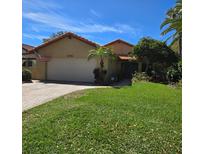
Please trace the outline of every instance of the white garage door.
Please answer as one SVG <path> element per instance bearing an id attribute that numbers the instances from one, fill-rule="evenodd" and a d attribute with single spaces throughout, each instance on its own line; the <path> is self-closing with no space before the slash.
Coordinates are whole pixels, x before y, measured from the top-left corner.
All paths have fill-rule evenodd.
<path id="1" fill-rule="evenodd" d="M 75 58 L 67 58 L 65 59 L 52 59 L 48 62 L 47 67 L 47 79 L 49 80 L 68 81 L 77 81 L 88 82 L 92 82 L 94 81 L 94 77 L 93 70 L 95 69 L 96 65 L 96 61 L 95 59 L 91 60 Z"/>

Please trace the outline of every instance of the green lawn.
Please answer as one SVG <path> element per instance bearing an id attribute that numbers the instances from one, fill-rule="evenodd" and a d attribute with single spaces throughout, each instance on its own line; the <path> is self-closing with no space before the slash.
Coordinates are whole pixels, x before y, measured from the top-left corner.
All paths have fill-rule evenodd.
<path id="1" fill-rule="evenodd" d="M 182 136 L 181 131 L 182 124 L 181 105 L 181 89 L 176 89 L 166 85 L 151 83 L 138 83 L 130 87 L 118 88 L 91 89 L 75 93 L 67 96 L 61 97 L 46 104 L 34 108 L 23 113 L 23 153 L 25 154 L 29 153 L 34 154 L 43 153 L 41 154 L 72 153 L 102 153 L 107 154 L 114 153 L 118 154 L 123 153 L 131 154 L 136 153 L 148 154 L 165 153 L 181 153 Z"/>

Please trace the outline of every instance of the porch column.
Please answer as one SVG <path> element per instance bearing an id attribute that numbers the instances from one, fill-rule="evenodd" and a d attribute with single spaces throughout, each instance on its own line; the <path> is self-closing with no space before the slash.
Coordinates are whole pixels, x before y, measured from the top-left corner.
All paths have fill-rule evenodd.
<path id="1" fill-rule="evenodd" d="M 138 72 L 142 72 L 142 62 L 138 62 Z"/>
<path id="2" fill-rule="evenodd" d="M 47 80 L 47 62 L 45 62 L 45 80 Z"/>

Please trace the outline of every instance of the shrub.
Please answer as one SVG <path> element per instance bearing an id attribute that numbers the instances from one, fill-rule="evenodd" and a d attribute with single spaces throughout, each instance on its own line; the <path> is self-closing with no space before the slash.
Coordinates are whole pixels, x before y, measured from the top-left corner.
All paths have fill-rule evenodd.
<path id="1" fill-rule="evenodd" d="M 179 88 L 182 88 L 182 80 L 179 80 L 177 84 L 178 89 Z"/>
<path id="2" fill-rule="evenodd" d="M 105 70 L 100 70 L 99 68 L 95 68 L 93 71 L 94 76 L 95 80 L 95 83 L 104 83 L 105 82 L 105 78 L 107 71 Z"/>
<path id="3" fill-rule="evenodd" d="M 22 73 L 22 81 L 31 81 L 32 75 L 31 71 L 27 69 L 23 68 Z"/>
<path id="4" fill-rule="evenodd" d="M 177 82 L 182 79 L 182 63 L 180 60 L 179 62 L 174 64 L 168 68 L 167 73 L 167 78 L 169 82 Z"/>
<path id="5" fill-rule="evenodd" d="M 132 83 L 135 83 L 141 81 L 150 81 L 151 78 L 144 72 L 141 73 L 135 72 L 132 77 Z"/>
<path id="6" fill-rule="evenodd" d="M 98 80 L 100 75 L 99 68 L 95 68 L 93 71 L 94 76 L 95 80 Z"/>
<path id="7" fill-rule="evenodd" d="M 153 70 L 151 71 L 151 75 L 148 76 L 151 76 L 151 80 L 154 82 L 159 82 L 163 83 L 161 82 L 165 83 L 167 82 L 166 79 L 167 81 L 166 77 L 166 73 L 167 69 L 166 64 L 157 63 L 153 64 Z"/>

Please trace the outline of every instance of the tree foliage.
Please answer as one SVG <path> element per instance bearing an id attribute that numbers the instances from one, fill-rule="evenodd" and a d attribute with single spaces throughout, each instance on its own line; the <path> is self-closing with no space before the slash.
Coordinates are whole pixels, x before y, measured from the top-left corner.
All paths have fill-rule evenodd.
<path id="1" fill-rule="evenodd" d="M 97 80 L 94 82 L 103 83 L 105 82 L 105 76 L 107 72 L 108 71 L 104 70 L 104 60 L 106 57 L 110 58 L 115 59 L 116 56 L 115 55 L 110 48 L 102 47 L 100 47 L 89 51 L 88 57 L 88 61 L 89 60 L 93 58 L 98 58 L 100 61 L 100 68 L 96 68 L 93 72 L 95 76 L 95 80 Z"/>
<path id="2" fill-rule="evenodd" d="M 170 83 L 171 82 L 177 82 L 182 79 L 182 61 L 180 61 L 177 63 L 171 64 L 173 65 L 169 67 L 167 71 L 167 77 Z"/>
<path id="3" fill-rule="evenodd" d="M 147 61 L 147 67 L 145 71 L 150 77 L 151 75 L 152 81 L 157 82 L 166 82 L 166 76 L 167 68 L 178 61 L 178 57 L 175 53 L 175 52 L 170 49 L 166 44 L 167 43 L 163 42 L 153 39 L 149 37 L 143 37 L 134 48 L 132 55 L 136 57 L 137 58 L 143 59 L 143 61 Z"/>
<path id="4" fill-rule="evenodd" d="M 22 69 L 22 81 L 31 81 L 32 77 L 32 72 L 28 69 L 24 67 Z"/>
<path id="5" fill-rule="evenodd" d="M 149 61 L 149 63 L 165 63 L 169 65 L 172 63 L 177 61 L 177 57 L 173 51 L 167 46 L 165 42 L 163 42 L 153 39 L 149 37 L 143 37 L 134 48 L 133 52 L 132 54 L 137 57 L 145 58 L 146 57 Z"/>
<path id="6" fill-rule="evenodd" d="M 60 31 L 55 33 L 54 33 L 50 36 L 48 37 L 50 38 L 45 38 L 44 37 L 43 42 L 46 42 L 52 39 L 62 35 L 66 33 L 66 31 Z"/>
<path id="7" fill-rule="evenodd" d="M 181 56 L 182 48 L 182 0 L 177 0 L 176 3 L 175 7 L 169 9 L 166 14 L 167 16 L 163 22 L 162 23 L 160 27 L 161 29 L 165 28 L 161 33 L 161 35 L 166 35 L 171 32 L 172 32 L 172 35 L 167 37 L 166 41 L 172 39 L 172 41 L 170 45 L 172 45 L 176 42 L 179 42 L 179 53 Z"/>
<path id="8" fill-rule="evenodd" d="M 100 64 L 102 70 L 104 66 L 104 59 L 105 57 L 109 57 L 113 59 L 115 59 L 115 56 L 110 48 L 102 47 L 100 47 L 89 51 L 88 60 L 92 59 L 93 58 L 99 58 L 100 60 Z"/>

